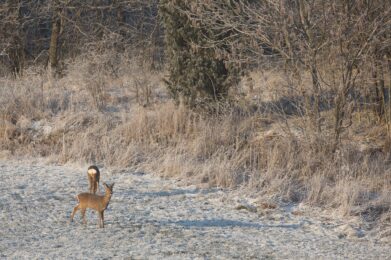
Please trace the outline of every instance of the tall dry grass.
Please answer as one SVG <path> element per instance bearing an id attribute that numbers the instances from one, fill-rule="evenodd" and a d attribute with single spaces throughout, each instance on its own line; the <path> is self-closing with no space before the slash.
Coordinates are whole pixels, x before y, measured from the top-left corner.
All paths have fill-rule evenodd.
<path id="1" fill-rule="evenodd" d="M 58 162 L 78 161 L 122 168 L 126 167 L 158 174 L 162 176 L 179 178 L 201 186 L 213 186 L 239 188 L 265 199 L 284 203 L 301 202 L 331 210 L 345 216 L 358 216 L 368 221 L 379 223 L 390 222 L 391 175 L 385 137 L 386 129 L 381 125 L 374 126 L 364 120 L 345 133 L 344 143 L 336 153 L 332 153 L 330 137 L 327 130 L 332 128 L 332 121 L 327 117 L 329 112 L 324 112 L 326 120 L 324 131 L 318 135 L 309 130 L 305 117 L 298 111 L 291 113 L 294 106 L 286 108 L 284 104 L 291 91 L 275 91 L 277 86 L 285 83 L 283 75 L 275 71 L 252 75 L 253 85 L 250 89 L 245 83 L 240 89 L 241 97 L 231 104 L 221 104 L 217 109 L 219 113 L 209 113 L 191 110 L 182 104 L 177 105 L 167 97 L 160 79 L 162 74 L 150 71 L 138 60 L 120 59 L 114 72 L 105 68 L 112 58 L 108 55 L 92 59 L 81 59 L 70 62 L 65 76 L 58 80 L 48 80 L 43 71 L 27 71 L 24 77 L 16 79 L 2 78 L 0 92 L 0 148 L 9 156 L 44 156 Z M 375 142 L 367 142 L 372 138 Z"/>

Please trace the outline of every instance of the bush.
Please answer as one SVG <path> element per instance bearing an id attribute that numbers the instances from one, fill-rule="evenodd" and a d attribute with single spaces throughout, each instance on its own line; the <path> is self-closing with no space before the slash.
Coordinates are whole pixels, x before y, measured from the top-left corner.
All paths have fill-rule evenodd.
<path id="1" fill-rule="evenodd" d="M 210 99 L 217 101 L 226 98 L 230 87 L 238 82 L 238 69 L 227 62 L 221 54 L 222 53 L 221 46 L 217 47 L 214 43 L 223 37 L 227 37 L 226 33 L 220 32 L 210 29 L 202 24 L 202 21 L 198 22 L 191 21 L 188 15 L 195 12 L 202 12 L 202 9 L 196 9 L 191 1 L 173 0 L 162 0 L 160 6 L 160 14 L 163 21 L 165 32 L 165 46 L 169 78 L 166 82 L 171 95 L 175 98 L 182 96 L 192 104 L 198 99 Z"/>

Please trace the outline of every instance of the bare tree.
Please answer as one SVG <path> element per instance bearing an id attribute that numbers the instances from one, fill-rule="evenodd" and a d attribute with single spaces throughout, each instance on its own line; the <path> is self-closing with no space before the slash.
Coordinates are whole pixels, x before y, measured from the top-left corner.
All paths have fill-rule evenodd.
<path id="1" fill-rule="evenodd" d="M 26 63 L 44 64 L 56 70 L 62 58 L 71 57 L 93 50 L 98 51 L 112 50 L 122 52 L 126 49 L 136 54 L 143 50 L 150 50 L 154 44 L 161 44 L 160 36 L 162 32 L 157 29 L 158 19 L 158 0 L 145 1 L 137 0 L 127 0 L 123 1 L 115 0 L 84 1 L 68 0 L 44 0 L 40 1 L 8 0 L 0 3 L 0 49 L 1 61 L 7 65 L 12 71 L 17 73 L 21 72 Z M 154 48 L 159 52 L 162 48 Z"/>
<path id="2" fill-rule="evenodd" d="M 221 55 L 225 56 L 228 62 L 255 64 L 261 60 L 265 60 L 265 54 L 274 56 L 270 63 L 278 65 L 281 61 L 297 80 L 296 89 L 304 95 L 306 109 L 317 132 L 321 132 L 321 109 L 322 93 L 326 88 L 334 92 L 334 151 L 338 145 L 342 131 L 351 124 L 349 120 L 344 124 L 344 119 L 349 119 L 349 115 L 353 108 L 349 104 L 352 92 L 358 84 L 357 80 L 359 75 L 367 81 L 370 77 L 362 66 L 373 62 L 376 74 L 377 102 L 381 108 L 385 102 L 384 79 L 384 64 L 389 51 L 390 13 L 391 4 L 386 1 L 339 1 L 301 0 L 297 1 L 273 0 L 252 1 L 248 0 L 230 1 L 202 1 L 198 0 L 190 3 L 192 10 L 178 10 L 185 13 L 193 22 L 194 26 L 213 28 L 228 36 L 218 41 L 208 38 L 202 47 L 211 46 L 222 51 Z M 300 78 L 304 71 L 311 75 L 312 83 L 312 91 L 308 94 L 306 86 L 302 86 Z M 378 114 L 384 114 L 384 110 L 379 109 Z"/>
<path id="3" fill-rule="evenodd" d="M 25 61 L 24 28 L 23 28 L 25 20 L 22 13 L 25 4 L 23 0 L 8 0 L 0 4 L 0 18 L 2 22 L 0 26 L 0 32 L 3 38 L 4 39 L 0 42 L 1 54 L 4 61 L 9 64 L 13 73 L 17 74 L 22 73 Z"/>

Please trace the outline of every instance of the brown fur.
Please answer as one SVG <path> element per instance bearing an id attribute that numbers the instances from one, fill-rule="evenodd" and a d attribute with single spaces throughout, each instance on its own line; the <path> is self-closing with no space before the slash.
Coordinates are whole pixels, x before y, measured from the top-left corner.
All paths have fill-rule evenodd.
<path id="1" fill-rule="evenodd" d="M 96 194 L 96 192 L 99 186 L 100 172 L 97 166 L 92 165 L 92 166 L 89 167 L 87 173 L 89 184 L 89 192 L 93 194 Z"/>
<path id="2" fill-rule="evenodd" d="M 105 190 L 105 195 L 103 196 L 93 194 L 89 193 L 81 193 L 76 196 L 76 197 L 78 201 L 78 205 L 75 206 L 71 215 L 70 220 L 72 223 L 74 216 L 74 214 L 80 209 L 82 214 L 83 222 L 85 225 L 87 223 L 85 217 L 85 213 L 87 208 L 89 208 L 97 211 L 99 215 L 99 227 L 104 228 L 104 212 L 106 208 L 107 208 L 111 198 L 113 190 L 114 182 L 112 185 L 108 185 L 104 182 Z"/>

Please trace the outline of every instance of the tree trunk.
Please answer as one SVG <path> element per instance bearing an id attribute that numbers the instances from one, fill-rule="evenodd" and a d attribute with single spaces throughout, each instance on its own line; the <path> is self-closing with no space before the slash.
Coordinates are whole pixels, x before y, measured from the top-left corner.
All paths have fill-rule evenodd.
<path id="1" fill-rule="evenodd" d="M 315 64 L 315 61 L 312 61 L 311 70 L 312 82 L 313 86 L 314 96 L 313 118 L 314 122 L 313 122 L 317 132 L 321 132 L 320 119 L 320 84 L 319 80 L 318 71 Z"/>
<path id="2" fill-rule="evenodd" d="M 61 24 L 61 20 L 57 12 L 56 11 L 53 15 L 52 22 L 52 26 L 50 42 L 49 53 L 49 65 L 51 69 L 53 74 L 56 74 L 58 67 L 58 43 L 60 32 Z"/>
<path id="3" fill-rule="evenodd" d="M 14 19 L 14 23 L 10 30 L 13 30 L 12 35 L 11 46 L 8 52 L 10 59 L 12 72 L 17 76 L 22 74 L 23 72 L 25 57 L 25 51 L 24 46 L 25 46 L 23 30 L 23 17 L 21 11 L 21 1 L 12 0 L 8 0 L 7 3 L 9 12 L 9 16 Z"/>

